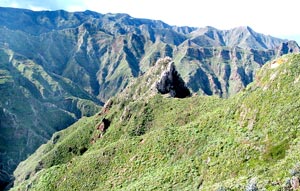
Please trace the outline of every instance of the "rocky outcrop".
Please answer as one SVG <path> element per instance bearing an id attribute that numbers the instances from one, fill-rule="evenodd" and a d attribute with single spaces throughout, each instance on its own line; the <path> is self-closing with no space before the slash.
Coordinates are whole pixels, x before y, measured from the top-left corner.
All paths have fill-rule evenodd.
<path id="1" fill-rule="evenodd" d="M 187 87 L 184 81 L 176 69 L 174 62 L 169 58 L 166 58 L 167 61 L 168 59 L 166 70 L 163 71 L 159 79 L 156 84 L 156 88 L 160 94 L 170 94 L 171 97 L 184 98 L 190 96 L 191 94 L 190 90 Z"/>
<path id="2" fill-rule="evenodd" d="M 296 41 L 287 41 L 289 42 L 285 42 L 280 45 L 278 49 L 278 56 L 281 56 L 285 54 L 292 53 L 296 53 L 300 52 L 300 48 L 298 44 L 297 45 Z"/>
<path id="3" fill-rule="evenodd" d="M 96 131 L 97 129 L 95 136 L 92 138 L 91 143 L 95 143 L 97 139 L 98 139 L 102 138 L 107 129 L 109 128 L 111 121 L 105 118 L 103 118 L 101 122 L 101 124 L 100 122 L 97 126 L 96 124 Z"/>
<path id="4" fill-rule="evenodd" d="M 147 72 L 143 74 L 136 79 L 132 80 L 128 85 L 119 95 L 123 99 L 133 101 L 142 100 L 146 100 L 158 94 L 167 94 L 171 97 L 176 98 L 183 98 L 187 97 L 191 95 L 191 93 L 185 82 L 177 70 L 174 62 L 171 58 L 167 56 L 167 57 L 157 59 L 157 60 L 153 66 L 149 68 Z M 127 118 L 127 112 L 122 114 L 121 120 Z"/>

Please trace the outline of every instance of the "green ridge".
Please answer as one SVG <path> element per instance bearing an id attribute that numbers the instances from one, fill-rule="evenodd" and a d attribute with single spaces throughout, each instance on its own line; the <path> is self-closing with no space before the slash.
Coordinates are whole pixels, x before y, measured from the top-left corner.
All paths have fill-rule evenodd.
<path id="1" fill-rule="evenodd" d="M 285 190 L 292 189 L 288 182 L 293 176 L 300 178 L 299 157 L 300 138 L 299 134 L 300 122 L 299 111 L 300 103 L 299 99 L 300 89 L 300 54 L 291 54 L 279 58 L 266 64 L 258 73 L 254 82 L 249 85 L 244 91 L 228 99 L 221 99 L 217 97 L 198 96 L 182 99 L 174 99 L 156 95 L 136 101 L 121 94 L 111 99 L 112 105 L 109 109 L 89 118 L 84 118 L 65 130 L 56 133 L 49 142 L 41 147 L 25 161 L 20 164 L 14 174 L 16 178 L 14 190 L 168 190 Z M 99 133 L 98 126 L 104 118 L 111 122 L 108 129 L 101 138 L 97 138 Z M 142 75 L 131 87 L 145 86 Z"/>

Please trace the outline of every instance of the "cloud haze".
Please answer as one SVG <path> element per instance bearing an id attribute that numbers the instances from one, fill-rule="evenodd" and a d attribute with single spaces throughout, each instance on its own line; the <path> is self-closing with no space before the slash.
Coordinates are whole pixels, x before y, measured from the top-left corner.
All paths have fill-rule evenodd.
<path id="1" fill-rule="evenodd" d="M 21 8 L 25 8 L 35 10 L 58 10 L 60 9 L 69 10 L 74 7 L 78 7 L 79 8 L 83 6 L 84 4 L 82 0 L 0 0 L 0 6 L 12 7 Z"/>

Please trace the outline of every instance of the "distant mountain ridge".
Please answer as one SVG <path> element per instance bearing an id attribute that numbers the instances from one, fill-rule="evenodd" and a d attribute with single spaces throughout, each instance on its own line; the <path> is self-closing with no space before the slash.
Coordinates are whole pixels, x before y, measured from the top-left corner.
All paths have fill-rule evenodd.
<path id="1" fill-rule="evenodd" d="M 159 58 L 168 56 L 173 59 L 177 69 L 192 92 L 200 94 L 228 97 L 235 94 L 246 87 L 254 78 L 256 71 L 267 61 L 284 54 L 300 51 L 296 42 L 284 40 L 257 33 L 249 27 L 240 27 L 229 30 L 219 30 L 212 27 L 200 28 L 171 26 L 161 21 L 134 18 L 126 14 L 102 14 L 90 11 L 70 13 L 62 10 L 56 11 L 34 11 L 22 9 L 6 8 L 0 8 L 0 87 L 2 95 L 0 103 L 0 113 L 3 148 L 1 148 L 0 159 L 4 171 L 12 172 L 16 165 L 43 142 L 49 138 L 53 132 L 66 127 L 82 116 L 94 114 L 101 104 L 124 89 L 132 79 L 137 77 L 146 72 Z M 12 141 L 16 141 L 18 147 L 6 147 Z M 48 123 L 41 123 L 46 116 L 50 116 Z M 22 123 L 22 131 L 31 133 L 19 133 L 18 128 Z M 39 138 L 28 141 L 32 134 Z M 24 111 L 24 102 L 31 107 Z M 49 115 L 59 111 L 64 115 Z M 20 150 L 26 144 L 26 150 L 20 154 Z M 35 123 L 30 123 L 34 118 L 40 119 Z M 58 118 L 62 120 L 57 127 Z"/>
<path id="2" fill-rule="evenodd" d="M 278 55 L 278 48 L 287 41 L 254 32 L 250 27 L 240 27 L 229 30 L 218 30 L 212 27 L 200 28 L 170 26 L 160 21 L 133 18 L 126 14 L 101 14 L 89 11 L 70 13 L 63 11 L 47 11 L 35 12 L 27 10 L 2 8 L 1 17 L 3 38 L 0 42 L 8 44 L 12 50 L 34 59 L 48 71 L 58 74 L 78 83 L 101 100 L 104 101 L 125 87 L 131 77 L 137 77 L 140 72 L 144 72 L 160 57 L 169 56 L 174 58 L 176 65 L 189 65 L 191 59 L 197 65 L 189 68 L 178 67 L 179 71 L 184 74 L 185 80 L 194 87 L 192 90 L 207 93 L 204 86 L 193 82 L 190 75 L 204 63 L 207 69 L 202 68 L 207 77 L 214 79 L 207 84 L 210 91 L 225 97 L 240 90 L 240 88 L 232 91 L 229 89 L 230 78 L 222 82 L 225 76 L 221 76 L 212 68 L 207 68 L 210 63 L 214 64 L 219 63 L 232 65 L 232 59 L 229 55 L 234 54 L 233 50 L 241 48 L 240 55 L 245 54 L 237 59 L 242 64 L 252 59 L 257 66 L 250 68 L 252 72 L 266 61 Z M 20 39 L 26 46 L 26 50 L 21 46 L 14 46 L 14 39 Z M 251 72 L 245 71 L 247 78 L 254 78 Z M 43 52 L 38 54 L 33 54 L 39 46 Z M 203 50 L 202 56 L 191 53 Z M 85 80 L 77 81 L 80 76 L 85 76 Z M 241 78 L 242 84 L 248 83 Z M 76 70 L 71 72 L 71 68 Z M 211 49 L 212 47 L 218 50 Z"/>
<path id="3" fill-rule="evenodd" d="M 192 38 L 191 38 L 193 42 L 199 42 L 199 37 L 201 43 L 201 39 L 206 39 L 209 44 L 205 44 L 202 46 L 221 46 L 234 47 L 258 49 L 266 50 L 271 49 L 275 49 L 284 41 L 281 39 L 270 36 L 261 34 L 256 32 L 248 26 L 242 26 L 228 30 L 219 30 L 213 27 L 209 27 L 201 28 L 192 32 Z"/>

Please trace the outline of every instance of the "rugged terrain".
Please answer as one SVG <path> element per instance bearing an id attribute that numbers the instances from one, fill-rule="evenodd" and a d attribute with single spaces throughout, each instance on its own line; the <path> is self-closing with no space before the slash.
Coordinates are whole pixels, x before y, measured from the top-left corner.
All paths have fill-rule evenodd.
<path id="1" fill-rule="evenodd" d="M 0 159 L 1 167 L 0 171 L 4 174 L 0 178 L 6 182 L 10 179 L 8 175 L 11 174 L 20 161 L 25 159 L 31 153 L 35 151 L 37 147 L 46 142 L 52 135 L 56 131 L 64 129 L 76 121 L 83 116 L 90 116 L 96 113 L 100 108 L 100 101 L 69 80 L 57 75 L 49 75 L 37 64 L 31 60 L 25 59 L 11 51 L 0 49 L 0 89 L 1 93 L 0 100 Z M 0 188 L 5 184 L 3 183 Z"/>
<path id="2" fill-rule="evenodd" d="M 31 156 L 25 161 L 20 164 L 15 172 L 15 187 L 11 190 L 69 190 L 200 190 L 299 190 L 300 168 L 299 164 L 300 124 L 299 108 L 300 80 L 300 54 L 290 54 L 269 62 L 258 72 L 254 82 L 247 86 L 245 90 L 227 99 L 222 99 L 216 96 L 202 96 L 196 95 L 182 99 L 174 98 L 160 94 L 157 88 L 159 77 L 152 81 L 156 72 L 162 72 L 165 65 L 164 60 L 160 60 L 156 65 L 142 76 L 132 82 L 130 86 L 119 95 L 110 99 L 99 113 L 93 117 L 83 118 L 70 127 L 55 134 L 49 142 L 42 146 Z M 147 95 L 145 99 L 136 100 L 134 96 Z"/>
<path id="3" fill-rule="evenodd" d="M 299 47 L 296 42 L 280 39 L 255 32 L 249 27 L 240 27 L 228 30 L 219 30 L 212 27 L 199 28 L 171 26 L 161 21 L 133 18 L 125 14 L 101 14 L 89 11 L 72 13 L 64 11 L 44 11 L 36 12 L 22 9 L 0 8 L 0 88 L 1 92 L 0 105 L 0 179 L 7 183 L 9 176 L 20 161 L 24 159 L 40 145 L 48 140 L 54 132 L 65 128 L 83 116 L 90 116 L 99 110 L 99 106 L 122 90 L 134 79 L 148 71 L 154 64 L 158 58 L 168 56 L 173 58 L 175 66 L 188 87 L 194 93 L 205 95 L 214 95 L 227 98 L 244 89 L 254 78 L 256 71 L 268 61 L 281 55 L 293 52 L 299 52 Z"/>
<path id="4" fill-rule="evenodd" d="M 1 8 L 0 19 L 0 45 L 34 61 L 44 69 L 47 73 L 54 74 L 67 78 L 104 102 L 109 98 L 124 88 L 132 77 L 136 77 L 143 73 L 161 57 L 168 56 L 173 58 L 180 73 L 194 92 L 199 92 L 209 95 L 215 94 L 226 97 L 239 91 L 252 81 L 256 70 L 262 66 L 265 62 L 279 55 L 299 51 L 299 47 L 296 42 L 284 40 L 257 33 L 249 27 L 240 27 L 229 30 L 219 30 L 212 27 L 201 28 L 181 27 L 170 26 L 160 21 L 133 18 L 125 14 L 101 14 L 89 11 L 71 13 L 63 11 L 52 11 L 33 12 L 28 10 Z"/>

